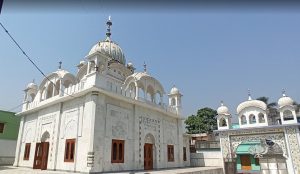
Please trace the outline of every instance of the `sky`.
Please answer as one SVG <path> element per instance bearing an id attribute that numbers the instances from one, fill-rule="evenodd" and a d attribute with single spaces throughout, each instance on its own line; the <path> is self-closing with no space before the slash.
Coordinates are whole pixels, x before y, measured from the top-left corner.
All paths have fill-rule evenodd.
<path id="1" fill-rule="evenodd" d="M 167 94 L 175 84 L 183 95 L 182 102 L 184 115 L 188 116 L 196 113 L 198 109 L 205 107 L 218 108 L 222 99 L 229 108 L 231 113 L 235 115 L 237 105 L 247 99 L 248 88 L 253 98 L 264 96 L 269 97 L 271 102 L 277 102 L 284 87 L 287 95 L 300 102 L 300 80 L 299 76 L 300 58 L 300 10 L 288 7 L 283 10 L 254 7 L 246 8 L 236 7 L 200 8 L 191 7 L 166 9 L 162 8 L 142 8 L 138 6 L 124 9 L 120 8 L 111 8 L 89 9 L 89 6 L 83 6 L 74 10 L 68 9 L 53 10 L 48 7 L 45 11 L 41 8 L 28 10 L 17 8 L 12 4 L 4 2 L 0 21 L 14 37 L 25 51 L 43 71 L 46 75 L 57 70 L 59 61 L 63 62 L 62 67 L 76 75 L 76 65 L 83 60 L 94 44 L 105 38 L 106 27 L 105 22 L 110 14 L 112 19 L 112 39 L 120 45 L 124 52 L 127 62 L 132 62 L 138 71 L 143 71 L 143 63 L 146 62 L 148 72 L 162 83 Z M 34 79 L 37 84 L 41 82 L 43 77 L 17 48 L 4 31 L 0 27 L 0 58 L 1 64 L 0 109 L 9 110 L 22 103 L 25 86 Z M 12 110 L 18 112 L 20 108 Z"/>

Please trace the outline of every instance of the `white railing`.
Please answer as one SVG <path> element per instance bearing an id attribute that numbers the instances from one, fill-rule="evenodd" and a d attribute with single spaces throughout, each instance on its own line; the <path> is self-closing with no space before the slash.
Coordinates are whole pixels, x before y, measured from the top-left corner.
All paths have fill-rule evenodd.
<path id="1" fill-rule="evenodd" d="M 60 91 L 59 95 L 56 95 L 46 99 L 35 101 L 30 102 L 26 103 L 27 107 L 26 105 L 25 110 L 28 110 L 36 107 L 41 104 L 47 103 L 56 99 L 60 97 L 67 96 L 69 96 L 80 91 L 84 89 L 85 86 L 83 82 L 79 83 L 78 83 L 74 85 L 70 85 L 69 87 L 64 89 Z"/>
<path id="2" fill-rule="evenodd" d="M 138 101 L 145 103 L 154 107 L 160 108 L 166 111 L 166 112 L 170 112 L 176 114 L 178 114 L 177 109 L 175 107 L 169 106 L 164 103 L 160 103 L 158 104 L 154 102 L 148 100 L 142 97 L 138 97 Z M 131 97 L 130 98 L 130 93 L 128 96 L 128 92 L 120 90 L 115 90 L 117 89 L 115 85 L 115 87 L 113 87 L 109 85 L 107 85 L 107 90 L 116 94 L 121 95 L 124 97 L 132 99 L 135 99 Z"/>
<path id="3" fill-rule="evenodd" d="M 43 103 L 47 101 L 51 101 L 48 99 L 56 99 L 60 97 L 67 96 L 69 96 L 78 92 L 82 91 L 86 87 L 83 82 L 81 82 L 74 85 L 71 85 L 67 88 L 63 89 L 60 93 L 60 95 L 57 95 L 45 100 L 39 101 L 35 101 L 28 103 L 27 104 L 26 110 L 28 110 L 38 106 L 41 103 Z M 164 103 L 160 103 L 158 104 L 154 102 L 148 100 L 142 97 L 138 97 L 138 101 L 145 103 L 154 107 L 156 107 L 165 110 L 166 112 L 170 112 L 176 114 L 178 114 L 177 110 L 175 107 L 169 106 Z M 117 86 L 112 87 L 111 85 L 107 85 L 106 90 L 111 92 L 122 96 L 127 98 L 134 99 L 128 92 L 128 91 L 121 90 L 121 87 L 119 90 Z"/>
<path id="4" fill-rule="evenodd" d="M 71 95 L 80 91 L 84 89 L 84 83 L 78 83 L 74 85 L 71 85 L 67 88 L 64 89 L 63 92 L 62 96 L 66 96 Z"/>

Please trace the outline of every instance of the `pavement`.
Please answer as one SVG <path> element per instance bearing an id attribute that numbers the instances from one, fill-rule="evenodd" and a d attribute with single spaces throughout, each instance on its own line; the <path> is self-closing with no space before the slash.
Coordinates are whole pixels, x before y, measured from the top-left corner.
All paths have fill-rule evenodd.
<path id="1" fill-rule="evenodd" d="M 106 173 L 109 174 L 222 174 L 222 168 L 220 167 L 188 167 L 186 168 L 181 168 L 167 169 L 148 171 L 134 171 L 120 172 Z M 0 166 L 0 174 L 77 174 L 79 173 L 69 172 L 54 171 L 44 170 L 34 169 L 21 167 L 5 166 Z"/>

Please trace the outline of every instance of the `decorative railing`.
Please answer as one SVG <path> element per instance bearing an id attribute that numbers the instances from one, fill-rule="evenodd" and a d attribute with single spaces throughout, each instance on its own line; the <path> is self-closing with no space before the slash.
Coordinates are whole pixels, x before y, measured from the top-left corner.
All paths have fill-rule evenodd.
<path id="1" fill-rule="evenodd" d="M 89 87 L 82 82 L 81 82 L 74 85 L 71 84 L 68 88 L 66 88 L 61 91 L 60 91 L 59 95 L 57 95 L 47 99 L 39 101 L 35 101 L 27 103 L 25 110 L 28 110 L 38 106 L 38 105 L 42 105 L 49 102 L 57 99 L 61 97 L 67 96 L 71 96 L 76 93 L 81 91 Z M 169 106 L 164 103 L 158 102 L 160 103 L 157 103 L 153 102 L 139 96 L 138 101 L 147 104 L 154 107 L 159 108 L 166 111 L 166 112 L 170 112 L 176 114 L 178 114 L 176 107 Z M 134 99 L 134 98 L 130 92 L 120 89 L 117 87 L 116 86 L 112 87 L 112 85 L 107 85 L 105 90 L 106 90 L 118 95 L 129 98 Z"/>
<path id="2" fill-rule="evenodd" d="M 170 112 L 176 114 L 178 114 L 176 107 L 169 106 L 164 103 L 159 102 L 158 104 L 154 102 L 148 100 L 142 97 L 138 97 L 138 99 L 137 100 L 141 102 L 145 103 L 154 107 L 155 107 L 165 110 L 166 112 Z M 128 98 L 134 99 L 136 98 L 132 97 L 131 93 L 120 89 L 119 91 L 117 87 L 112 87 L 111 85 L 107 85 L 107 89 L 105 89 L 116 94 L 121 95 Z"/>

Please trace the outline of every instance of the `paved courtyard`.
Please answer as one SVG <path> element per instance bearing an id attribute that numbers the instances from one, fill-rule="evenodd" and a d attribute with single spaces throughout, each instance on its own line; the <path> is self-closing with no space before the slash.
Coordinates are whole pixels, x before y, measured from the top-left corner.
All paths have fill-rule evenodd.
<path id="1" fill-rule="evenodd" d="M 120 172 L 110 173 L 113 174 L 117 174 L 115 173 L 124 174 L 221 174 L 223 173 L 221 168 L 219 167 L 191 167 L 189 168 L 184 168 L 168 169 L 164 170 L 146 171 L 138 171 L 124 172 Z M 0 166 L 0 174 L 49 174 L 70 174 L 73 172 L 67 172 L 51 171 L 47 171 L 35 170 L 28 168 L 24 168 L 20 167 L 18 168 L 10 166 Z"/>

